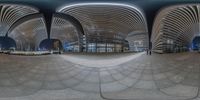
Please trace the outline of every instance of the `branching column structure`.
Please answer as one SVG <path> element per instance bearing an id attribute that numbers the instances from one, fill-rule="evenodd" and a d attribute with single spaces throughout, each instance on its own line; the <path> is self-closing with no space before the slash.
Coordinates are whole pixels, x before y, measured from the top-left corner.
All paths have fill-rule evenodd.
<path id="1" fill-rule="evenodd" d="M 3 37 L 7 37 L 7 36 L 13 39 L 16 43 L 16 49 L 19 50 L 37 50 L 40 42 L 41 42 L 42 39 L 47 38 L 47 35 L 43 17 L 42 18 L 42 14 L 39 14 L 39 9 L 32 7 L 23 5 L 9 4 L 0 4 L 0 36 Z"/>
<path id="2" fill-rule="evenodd" d="M 47 39 L 48 36 L 47 35 L 46 29 L 45 25 L 44 20 L 43 18 L 37 18 L 29 20 L 25 22 L 24 22 L 16 27 L 15 28 L 12 32 L 8 34 L 8 36 L 14 39 L 17 45 L 17 50 L 34 51 L 38 50 L 39 49 L 39 45 L 42 40 Z"/>
<path id="3" fill-rule="evenodd" d="M 52 39 L 56 39 L 60 40 L 65 51 L 66 50 L 74 52 L 79 52 L 79 36 L 78 32 L 76 28 L 73 24 L 66 20 L 58 17 L 53 17 L 52 25 L 51 27 L 51 31 L 50 38 Z"/>
<path id="4" fill-rule="evenodd" d="M 145 47 L 147 46 L 146 44 L 148 40 L 148 34 L 146 21 L 144 16 L 141 10 L 140 10 L 136 7 L 124 4 L 110 3 L 77 3 L 79 4 L 74 4 L 66 6 L 63 7 L 57 10 L 57 12 L 64 13 L 72 16 L 79 20 L 82 26 L 85 33 L 85 37 L 86 41 L 85 46 L 85 51 L 88 52 L 105 52 L 109 51 L 107 47 L 111 46 L 112 48 L 117 49 L 118 52 L 123 51 L 123 47 L 127 37 L 129 33 L 138 32 L 145 35 L 143 40 L 145 40 Z M 132 41 L 130 41 L 130 44 L 133 44 Z M 113 52 L 117 50 L 112 50 Z"/>
<path id="5" fill-rule="evenodd" d="M 186 5 L 177 5 L 168 7 L 161 10 L 157 16 L 154 23 L 152 32 L 152 36 L 151 40 L 153 44 L 153 49 L 154 51 L 163 53 L 168 52 L 179 52 L 188 50 L 189 47 L 194 37 L 199 35 L 200 30 L 200 26 L 199 22 L 200 18 L 200 5 L 196 4 L 188 4 Z"/>

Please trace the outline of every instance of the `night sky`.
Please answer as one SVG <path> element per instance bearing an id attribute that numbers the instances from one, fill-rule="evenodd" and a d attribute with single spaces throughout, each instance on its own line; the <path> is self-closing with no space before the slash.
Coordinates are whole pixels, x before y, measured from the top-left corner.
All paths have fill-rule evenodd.
<path id="1" fill-rule="evenodd" d="M 198 50 L 200 46 L 200 37 L 198 37 L 200 36 L 196 37 L 193 39 L 192 46 L 193 49 Z"/>
<path id="2" fill-rule="evenodd" d="M 8 49 L 11 47 L 16 47 L 16 43 L 15 42 L 12 38 L 6 37 L 0 37 L 0 48 L 3 49 L 1 48 Z"/>

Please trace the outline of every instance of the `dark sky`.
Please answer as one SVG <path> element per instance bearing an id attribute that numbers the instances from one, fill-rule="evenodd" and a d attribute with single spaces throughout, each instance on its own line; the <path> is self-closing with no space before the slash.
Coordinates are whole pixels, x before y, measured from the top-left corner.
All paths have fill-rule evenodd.
<path id="1" fill-rule="evenodd" d="M 200 0 L 0 0 L 0 3 L 13 3 L 29 5 L 36 7 L 40 9 L 40 11 L 49 16 L 54 12 L 56 8 L 69 4 L 84 2 L 108 2 L 125 3 L 131 5 L 135 5 L 141 9 L 142 9 L 145 14 L 145 15 L 147 19 L 148 28 L 149 32 L 151 32 L 152 26 L 155 16 L 159 10 L 160 9 L 166 6 L 178 4 L 189 3 L 200 3 Z"/>
<path id="2" fill-rule="evenodd" d="M 16 45 L 15 41 L 11 38 L 7 37 L 0 37 L 0 48 L 9 49 L 11 47 L 16 47 Z"/>

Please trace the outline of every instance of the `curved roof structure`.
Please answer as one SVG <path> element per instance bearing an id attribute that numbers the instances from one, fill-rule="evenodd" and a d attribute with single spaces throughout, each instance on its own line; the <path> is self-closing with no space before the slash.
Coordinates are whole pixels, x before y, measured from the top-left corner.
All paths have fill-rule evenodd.
<path id="1" fill-rule="evenodd" d="M 140 11 L 137 7 L 124 4 L 112 3 L 76 3 L 78 4 L 74 4 L 66 6 L 65 6 L 57 10 L 57 12 L 68 14 L 75 17 L 75 18 L 79 20 L 83 27 L 84 31 L 87 36 L 91 35 L 94 36 L 94 35 L 99 36 L 104 36 L 107 38 L 114 38 L 116 34 L 122 33 L 124 38 L 130 33 L 136 31 L 142 33 L 147 33 L 147 26 L 145 18 L 141 10 Z"/>
<path id="2" fill-rule="evenodd" d="M 200 24 L 199 26 L 200 18 L 200 5 L 198 4 L 186 4 L 184 5 L 177 5 L 168 7 L 161 10 L 157 16 L 155 20 L 152 32 L 152 36 L 151 40 L 153 44 L 153 49 L 156 50 L 162 50 L 168 46 L 171 45 L 171 48 L 175 48 L 184 47 L 188 46 L 192 41 L 192 40 L 195 36 L 199 35 L 200 29 Z"/>
<path id="3" fill-rule="evenodd" d="M 39 11 L 38 9 L 31 7 L 23 5 L 9 4 L 0 4 L 0 36 L 5 36 L 7 32 L 14 22 L 15 22 L 19 19 L 27 15 L 34 14 L 34 13 L 38 13 Z"/>
<path id="4" fill-rule="evenodd" d="M 26 21 L 15 28 L 12 32 L 8 34 L 8 37 L 10 37 L 14 39 L 16 43 L 17 47 L 17 49 L 22 50 L 34 50 L 38 49 L 39 45 L 41 41 L 48 38 L 45 25 L 44 20 L 44 18 L 40 17 L 42 18 L 37 18 L 31 19 L 27 21 Z"/>
<path id="5" fill-rule="evenodd" d="M 70 22 L 64 19 L 57 17 L 53 17 L 52 25 L 51 27 L 51 31 L 50 38 L 53 39 L 59 39 L 62 43 L 63 44 L 67 42 L 67 43 L 71 43 L 73 42 L 77 43 L 79 42 L 79 38 L 78 34 L 79 35 L 77 30 L 75 26 Z"/>

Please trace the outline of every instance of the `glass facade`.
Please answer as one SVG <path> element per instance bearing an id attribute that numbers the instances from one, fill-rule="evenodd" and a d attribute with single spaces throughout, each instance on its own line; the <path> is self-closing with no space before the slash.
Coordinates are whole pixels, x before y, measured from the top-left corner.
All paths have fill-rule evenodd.
<path id="1" fill-rule="evenodd" d="M 123 44 L 119 44 L 109 43 L 88 43 L 87 46 L 88 50 L 87 48 L 87 52 L 94 52 L 92 53 L 96 52 L 100 52 L 98 53 L 105 52 L 121 52 L 126 51 L 128 47 L 123 47 Z"/>

